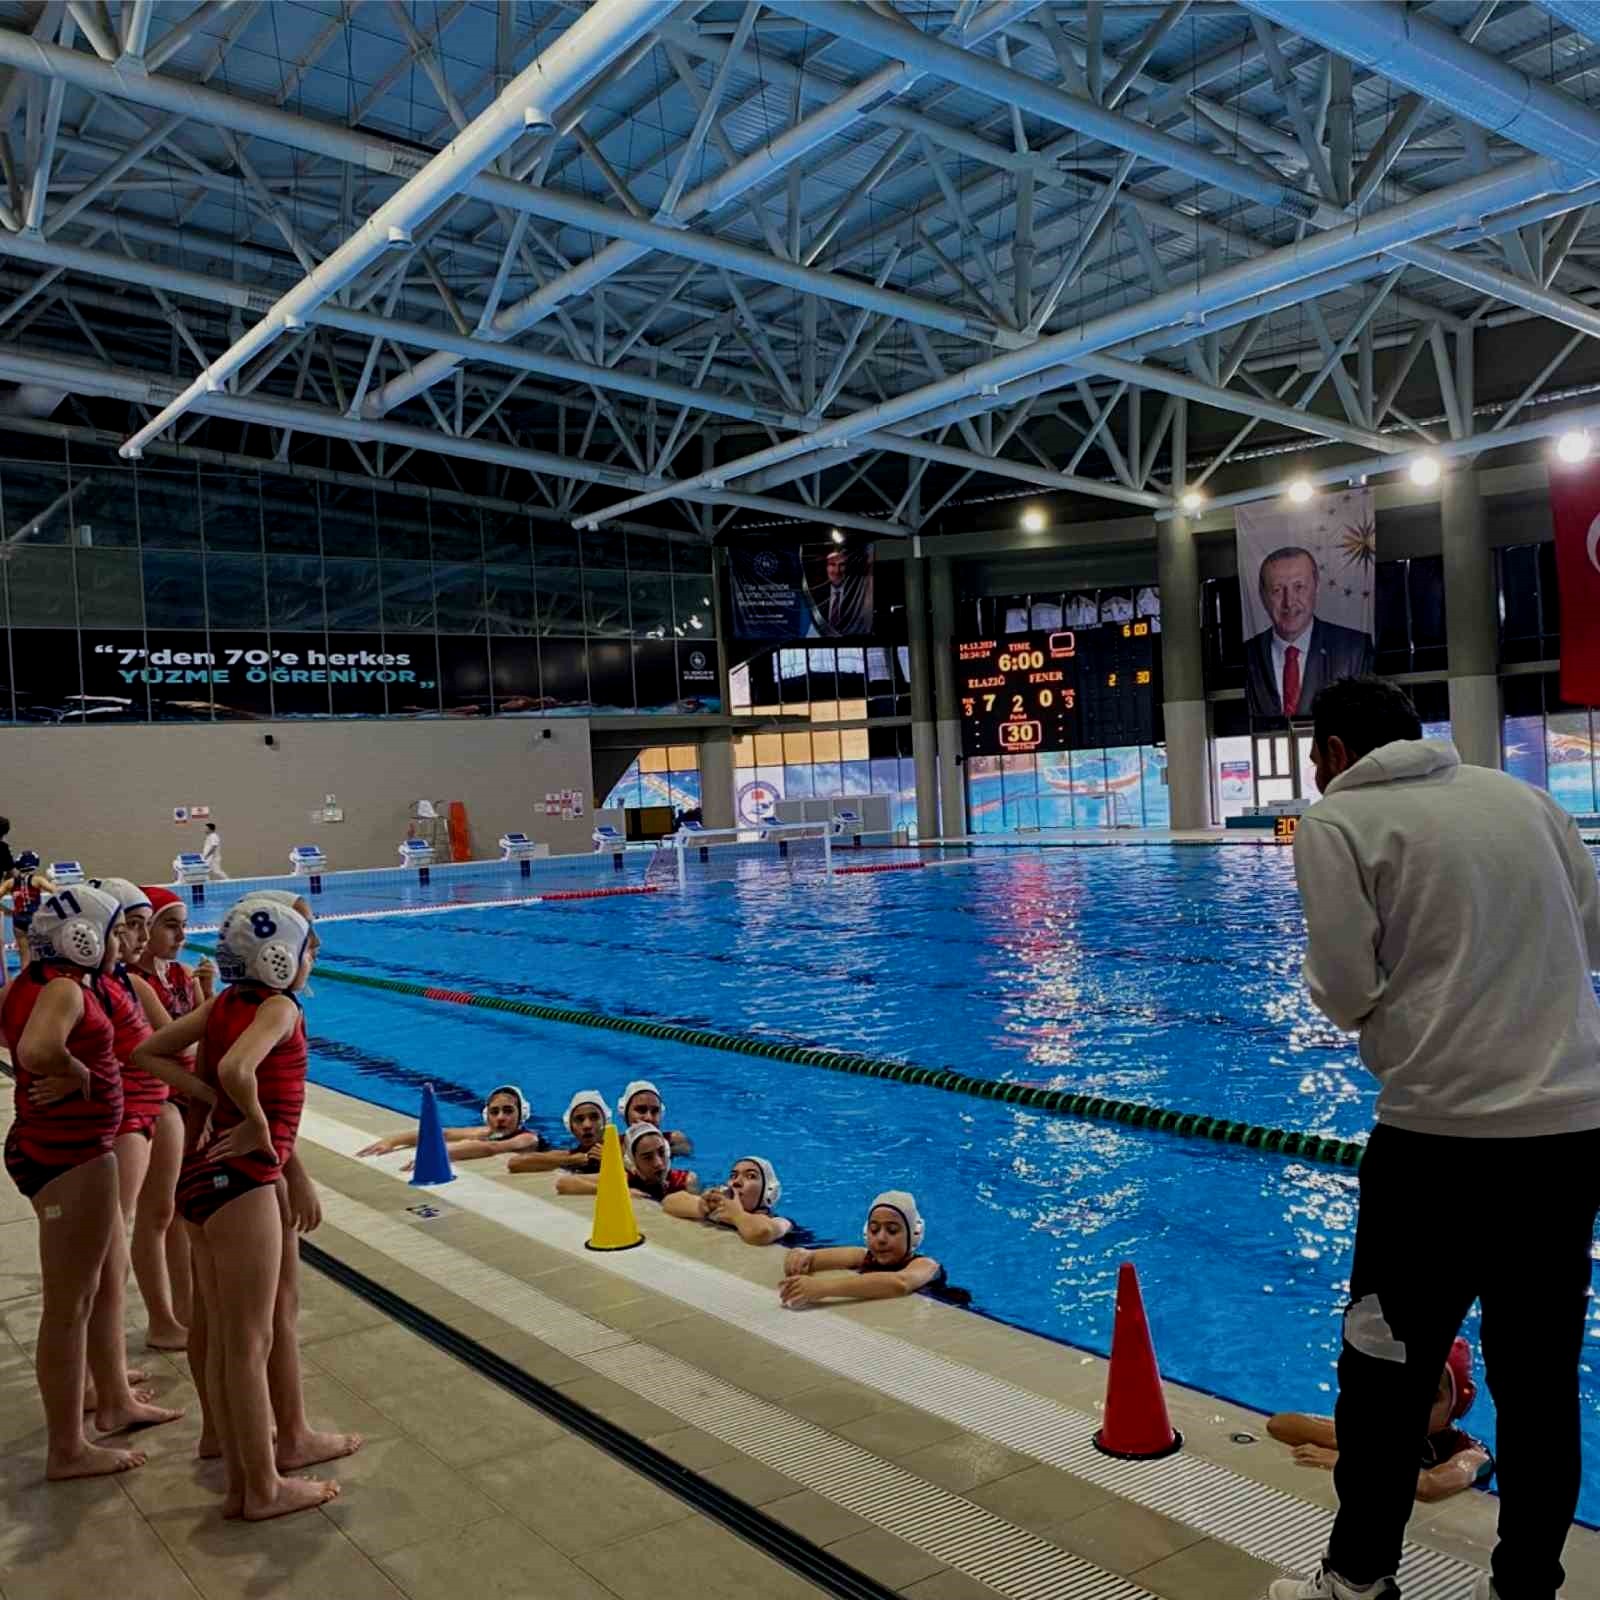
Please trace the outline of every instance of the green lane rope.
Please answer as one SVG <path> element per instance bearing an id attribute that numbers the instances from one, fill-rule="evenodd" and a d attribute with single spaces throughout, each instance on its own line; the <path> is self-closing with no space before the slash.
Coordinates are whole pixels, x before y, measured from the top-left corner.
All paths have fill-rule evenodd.
<path id="1" fill-rule="evenodd" d="M 1364 1147 L 1358 1143 L 1011 1081 L 971 1076 L 945 1068 L 928 1068 L 882 1058 L 713 1031 L 667 1022 L 634 1018 L 356 974 L 318 964 L 316 977 L 364 988 L 519 1015 L 550 1022 L 605 1029 L 645 1037 L 939 1089 L 1061 1116 L 1103 1121 L 1253 1149 L 1352 1170 L 1359 1168 Z"/>

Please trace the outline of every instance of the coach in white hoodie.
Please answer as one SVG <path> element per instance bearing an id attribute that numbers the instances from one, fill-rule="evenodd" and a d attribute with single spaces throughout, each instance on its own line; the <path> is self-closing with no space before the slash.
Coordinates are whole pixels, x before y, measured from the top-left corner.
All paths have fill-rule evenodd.
<path id="1" fill-rule="evenodd" d="M 1554 1600 L 1563 1578 L 1561 1555 L 1581 1487 L 1578 1375 L 1600 1189 L 1600 1015 L 1590 974 L 1600 963 L 1600 894 L 1594 865 L 1572 820 L 1547 795 L 1497 771 L 1463 765 L 1450 742 L 1423 740 L 1416 712 L 1400 688 L 1370 676 L 1332 683 L 1315 699 L 1313 752 L 1322 799 L 1301 820 L 1293 852 L 1309 937 L 1304 976 L 1315 1003 L 1338 1027 L 1359 1031 L 1362 1061 L 1381 1082 L 1376 1126 L 1361 1166 L 1359 1219 L 1339 1374 L 1337 1487 L 1341 1510 L 1318 1578 L 1274 1584 L 1272 1600 L 1391 1600 L 1431 1405 L 1453 1341 L 1474 1299 L 1482 1299 L 1484 1359 L 1497 1408 L 1501 1512 L 1493 1581 L 1481 1579 L 1476 1600 Z"/>

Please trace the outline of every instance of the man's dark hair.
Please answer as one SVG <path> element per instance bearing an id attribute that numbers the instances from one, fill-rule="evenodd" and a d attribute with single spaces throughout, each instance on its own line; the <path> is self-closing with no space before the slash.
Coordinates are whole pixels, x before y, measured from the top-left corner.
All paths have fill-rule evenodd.
<path id="1" fill-rule="evenodd" d="M 1302 557 L 1311 562 L 1314 580 L 1319 577 L 1316 559 L 1312 552 L 1301 546 L 1285 546 L 1274 550 L 1264 558 L 1258 570 L 1258 588 L 1265 594 L 1265 573 L 1267 566 L 1275 562 Z"/>
<path id="2" fill-rule="evenodd" d="M 1330 737 L 1340 738 L 1353 763 L 1389 742 L 1421 739 L 1422 724 L 1410 697 L 1397 685 L 1374 675 L 1340 678 L 1319 691 L 1313 703 L 1314 741 L 1325 753 Z"/>
<path id="3" fill-rule="evenodd" d="M 0 839 L 8 835 L 11 824 L 9 818 L 4 817 L 0 817 Z"/>

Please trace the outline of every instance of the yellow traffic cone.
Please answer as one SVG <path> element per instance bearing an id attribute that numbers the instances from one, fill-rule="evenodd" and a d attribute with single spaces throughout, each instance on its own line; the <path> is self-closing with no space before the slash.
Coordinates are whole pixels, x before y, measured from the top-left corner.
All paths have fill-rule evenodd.
<path id="1" fill-rule="evenodd" d="M 644 1237 L 637 1226 L 623 1162 L 620 1140 L 615 1126 L 608 1124 L 605 1131 L 591 1237 L 585 1248 L 596 1251 L 613 1251 L 630 1249 L 643 1244 Z"/>

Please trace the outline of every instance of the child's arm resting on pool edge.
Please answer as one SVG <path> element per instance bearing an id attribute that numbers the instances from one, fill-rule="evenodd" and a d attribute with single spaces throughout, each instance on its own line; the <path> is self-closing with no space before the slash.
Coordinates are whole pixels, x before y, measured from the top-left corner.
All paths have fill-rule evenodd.
<path id="1" fill-rule="evenodd" d="M 381 1137 L 357 1152 L 358 1158 L 383 1155 L 404 1149 L 415 1148 L 418 1142 L 419 1130 L 409 1130 Z M 452 1145 L 473 1141 L 480 1141 L 486 1144 L 487 1125 L 481 1124 L 470 1127 L 460 1128 L 446 1128 L 442 1130 L 446 1142 Z M 509 1141 L 502 1141 L 498 1148 L 485 1149 L 482 1154 L 504 1153 Z M 452 1155 L 462 1155 L 458 1150 L 452 1150 Z M 473 1158 L 463 1155 L 463 1159 Z"/>
<path id="2" fill-rule="evenodd" d="M 1480 1479 L 1491 1460 L 1489 1453 L 1478 1446 L 1461 1451 L 1440 1465 L 1421 1470 L 1415 1498 L 1421 1503 L 1436 1503 L 1469 1489 Z"/>
<path id="3" fill-rule="evenodd" d="M 905 1297 L 927 1286 L 939 1274 L 939 1264 L 930 1258 L 919 1257 L 898 1271 L 867 1274 L 846 1270 L 825 1271 L 820 1274 L 786 1277 L 780 1288 L 780 1298 L 785 1306 L 795 1307 L 828 1299 L 873 1300 Z"/>
<path id="4" fill-rule="evenodd" d="M 506 1170 L 512 1173 L 597 1170 L 599 1151 L 597 1147 L 593 1153 L 564 1149 L 526 1150 L 511 1156 Z"/>

